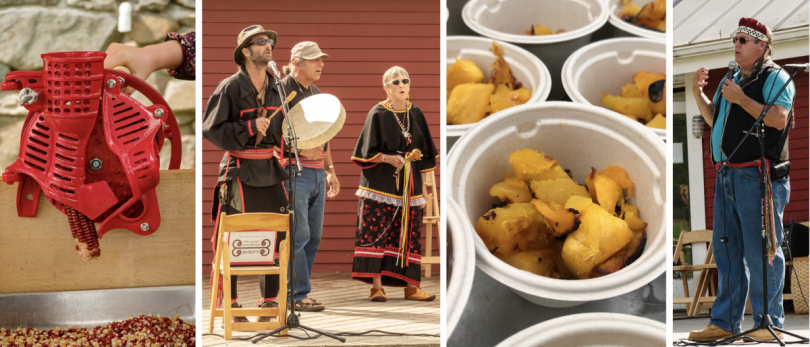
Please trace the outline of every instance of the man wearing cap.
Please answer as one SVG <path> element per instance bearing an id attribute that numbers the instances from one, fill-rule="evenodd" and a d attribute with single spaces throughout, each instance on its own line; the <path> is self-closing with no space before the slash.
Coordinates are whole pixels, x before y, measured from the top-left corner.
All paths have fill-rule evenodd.
<path id="1" fill-rule="evenodd" d="M 772 61 L 772 32 L 767 26 L 753 18 L 742 18 L 733 36 L 735 59 L 740 68 L 732 80 L 725 78 L 711 101 L 702 91 L 708 77 L 708 69 L 702 66 L 693 77 L 693 92 L 704 119 L 712 127 L 711 150 L 713 161 L 718 167 L 728 160 L 728 166 L 716 178 L 712 246 L 719 275 L 717 296 L 712 306 L 710 324 L 703 330 L 690 332 L 689 339 L 701 341 L 711 341 L 742 333 L 743 314 L 749 292 L 753 310 L 754 326 L 759 326 L 764 309 L 764 300 L 768 300 L 768 314 L 775 327 L 782 328 L 784 321 L 782 294 L 784 283 L 784 256 L 780 247 L 782 240 L 782 219 L 784 208 L 789 201 L 790 185 L 788 177 L 788 136 L 793 117 L 792 110 L 795 88 L 792 81 L 781 95 L 776 96 L 790 76 Z M 763 265 L 759 163 L 760 151 L 758 140 L 753 134 L 747 138 L 734 157 L 727 158 L 762 112 L 765 105 L 776 100 L 765 116 L 765 154 L 770 170 L 773 222 L 768 234 L 767 294 L 763 293 L 762 263 Z M 760 341 L 774 338 L 767 330 L 760 330 L 748 335 Z"/>
<path id="2" fill-rule="evenodd" d="M 282 116 L 277 116 L 272 119 L 264 118 L 276 110 L 282 103 L 274 78 L 267 70 L 267 63 L 272 60 L 272 51 L 278 37 L 274 31 L 264 30 L 260 25 L 253 25 L 246 28 L 239 34 L 233 58 L 239 69 L 235 74 L 221 81 L 209 99 L 205 111 L 203 125 L 203 136 L 213 144 L 226 151 L 221 162 L 217 183 L 213 196 L 212 219 L 218 219 L 220 213 L 232 214 L 255 212 L 287 213 L 288 201 L 283 183 L 289 177 L 282 164 Z M 276 301 L 279 291 L 279 275 L 262 275 L 260 279 L 261 302 L 260 307 L 278 307 Z M 231 306 L 237 308 L 242 307 L 237 303 L 236 276 L 231 276 Z M 246 317 L 234 317 L 234 322 L 247 322 Z M 265 137 L 256 145 L 256 137 L 259 133 Z M 258 321 L 269 321 L 271 317 L 260 317 Z M 278 240 L 284 239 L 284 233 L 278 233 Z M 218 284 L 213 284 L 211 288 L 217 288 Z"/>
<path id="3" fill-rule="evenodd" d="M 325 305 L 307 296 L 311 291 L 310 277 L 322 234 L 324 214 L 325 197 L 333 198 L 337 196 L 340 188 L 328 143 L 317 147 L 305 149 L 298 148 L 303 172 L 296 180 L 295 203 L 294 210 L 296 214 L 295 249 L 295 263 L 290 265 L 290 270 L 294 272 L 295 299 L 289 301 L 295 303 L 297 311 L 323 311 Z M 281 81 L 287 95 L 294 91 L 297 93 L 289 105 L 290 109 L 306 98 L 322 92 L 312 83 L 319 80 L 324 64 L 323 59 L 329 56 L 321 51 L 316 42 L 300 42 L 292 48 L 290 62 L 283 70 L 286 75 Z M 288 188 L 289 195 L 294 193 Z"/>

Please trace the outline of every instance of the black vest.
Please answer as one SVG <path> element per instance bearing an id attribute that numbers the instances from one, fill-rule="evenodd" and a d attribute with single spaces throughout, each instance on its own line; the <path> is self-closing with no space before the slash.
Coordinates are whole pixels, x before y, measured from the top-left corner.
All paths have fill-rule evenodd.
<path id="1" fill-rule="evenodd" d="M 724 157 L 728 157 L 739 143 L 756 120 L 738 104 L 730 104 L 727 117 L 722 125 L 721 143 L 720 148 Z M 765 157 L 773 161 L 788 161 L 788 137 L 793 115 L 792 100 L 788 119 L 785 127 L 782 131 L 765 125 Z M 778 67 L 771 65 L 766 65 L 762 70 L 757 78 L 743 88 L 744 95 L 765 106 L 766 104 L 763 93 L 764 84 L 770 74 L 775 73 Z M 753 134 L 747 137 L 736 154 L 729 161 L 733 163 L 744 163 L 754 161 L 760 157 L 759 139 Z M 718 103 L 713 116 L 713 123 L 716 127 L 720 109 Z"/>

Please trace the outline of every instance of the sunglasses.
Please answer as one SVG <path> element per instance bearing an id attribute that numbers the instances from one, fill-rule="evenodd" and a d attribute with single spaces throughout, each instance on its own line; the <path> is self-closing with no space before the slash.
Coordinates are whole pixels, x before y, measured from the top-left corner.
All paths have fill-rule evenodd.
<path id="1" fill-rule="evenodd" d="M 396 86 L 400 84 L 400 80 L 394 80 L 390 82 L 388 82 Z M 401 82 L 406 85 L 409 84 L 410 80 L 406 78 L 407 79 L 402 79 Z"/>
<path id="2" fill-rule="evenodd" d="M 271 39 L 270 39 L 261 38 L 251 43 L 250 44 L 250 45 L 257 44 L 261 46 L 263 46 L 270 42 L 271 46 L 274 46 L 274 41 Z"/>
<path id="3" fill-rule="evenodd" d="M 744 45 L 749 42 L 757 42 L 760 40 L 754 39 L 748 39 L 744 37 L 732 37 L 732 40 L 735 45 L 738 41 L 742 44 L 740 45 Z"/>

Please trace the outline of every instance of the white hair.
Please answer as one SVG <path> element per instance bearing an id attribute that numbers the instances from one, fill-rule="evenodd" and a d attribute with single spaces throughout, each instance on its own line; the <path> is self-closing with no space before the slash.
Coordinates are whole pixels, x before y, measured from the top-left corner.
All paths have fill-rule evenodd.
<path id="1" fill-rule="evenodd" d="M 394 78 L 392 77 L 399 75 L 406 78 L 409 77 L 408 72 L 403 68 L 398 66 L 394 66 L 389 69 L 384 73 L 383 78 L 383 86 L 387 86 L 390 81 Z"/>
<path id="2" fill-rule="evenodd" d="M 300 67 L 305 67 L 306 61 L 301 56 L 290 61 L 288 65 L 283 66 L 283 71 L 285 75 L 289 75 L 290 74 L 297 69 L 294 63 L 294 61 L 298 61 Z"/>

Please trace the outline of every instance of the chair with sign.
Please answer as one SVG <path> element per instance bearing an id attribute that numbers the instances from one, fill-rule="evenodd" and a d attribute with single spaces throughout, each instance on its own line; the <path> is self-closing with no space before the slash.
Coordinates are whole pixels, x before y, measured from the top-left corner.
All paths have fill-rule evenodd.
<path id="1" fill-rule="evenodd" d="M 685 304 L 687 309 L 687 315 L 691 316 L 695 305 L 695 298 L 702 292 L 696 291 L 695 296 L 690 296 L 689 286 L 687 279 L 689 273 L 700 271 L 700 275 L 698 283 L 698 289 L 704 284 L 712 281 L 705 280 L 708 278 L 712 268 L 716 268 L 713 259 L 713 253 L 711 249 L 712 234 L 712 230 L 697 230 L 693 231 L 682 231 L 678 240 L 673 257 L 673 273 L 678 272 L 681 274 L 684 297 L 673 297 L 673 304 Z M 687 262 L 682 248 L 687 245 L 692 245 L 696 243 L 707 243 L 707 253 L 704 261 L 704 265 L 694 265 Z M 680 263 L 682 265 L 675 265 Z"/>
<path id="2" fill-rule="evenodd" d="M 274 330 L 286 325 L 287 313 L 287 298 L 286 291 L 289 250 L 287 240 L 280 241 L 279 248 L 279 264 L 275 266 L 241 266 L 231 267 L 231 262 L 227 235 L 232 232 L 262 230 L 273 230 L 279 232 L 289 232 L 289 215 L 285 214 L 265 213 L 246 213 L 231 215 L 222 213 L 219 218 L 219 222 L 214 266 L 218 271 L 213 271 L 209 326 L 209 333 L 213 332 L 215 317 L 223 317 L 226 341 L 232 338 L 232 331 L 247 331 Z M 283 291 L 278 300 L 278 308 L 232 308 L 225 303 L 221 309 L 216 307 L 217 301 L 216 288 L 218 281 L 222 277 L 223 298 L 231 298 L 231 290 L 230 279 L 232 275 L 269 275 L 274 274 L 279 275 L 279 286 Z M 277 317 L 276 321 L 266 322 L 256 322 L 232 323 L 232 316 L 248 317 L 261 316 Z M 280 334 L 286 334 L 288 330 L 283 330 Z"/>
<path id="3" fill-rule="evenodd" d="M 424 277 L 428 278 L 431 277 L 432 264 L 440 264 L 440 256 L 433 256 L 433 229 L 434 225 L 438 234 L 440 229 L 440 219 L 437 184 L 434 171 L 429 171 L 426 175 L 425 185 L 433 191 L 429 194 L 425 192 L 424 196 L 426 201 L 425 213 L 423 219 L 423 224 L 425 228 L 425 252 L 421 260 L 422 268 L 424 271 Z"/>

